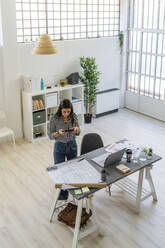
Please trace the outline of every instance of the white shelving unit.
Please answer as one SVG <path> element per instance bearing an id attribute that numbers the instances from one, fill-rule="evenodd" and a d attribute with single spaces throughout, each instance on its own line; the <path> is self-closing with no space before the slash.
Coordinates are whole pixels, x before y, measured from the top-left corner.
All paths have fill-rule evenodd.
<path id="1" fill-rule="evenodd" d="M 63 87 L 61 86 L 55 87 L 51 89 L 47 89 L 34 92 L 24 91 L 22 92 L 23 114 L 23 122 L 24 136 L 28 141 L 32 142 L 36 140 L 39 140 L 44 137 L 47 137 L 49 130 L 49 122 L 52 114 L 56 112 L 61 100 L 65 99 L 69 99 L 73 105 L 74 111 L 77 115 L 79 124 L 81 126 L 83 122 L 84 115 L 83 92 L 83 84 L 77 84 L 75 85 L 68 85 Z M 44 104 L 44 108 L 33 111 L 33 100 L 38 98 L 42 99 Z M 36 133 L 42 133 L 42 136 L 36 137 Z"/>

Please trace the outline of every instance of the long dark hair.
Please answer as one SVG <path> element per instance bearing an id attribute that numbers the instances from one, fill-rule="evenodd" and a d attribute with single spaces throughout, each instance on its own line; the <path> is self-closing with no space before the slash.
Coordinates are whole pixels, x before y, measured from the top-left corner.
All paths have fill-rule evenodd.
<path id="1" fill-rule="evenodd" d="M 70 100 L 68 99 L 63 99 L 60 103 L 60 104 L 56 113 L 55 112 L 55 117 L 58 118 L 60 118 L 62 115 L 62 110 L 63 108 L 67 108 L 71 109 L 71 111 L 69 115 L 70 118 L 71 116 L 72 126 L 74 122 L 74 115 L 75 115 L 73 111 L 73 106 Z"/>

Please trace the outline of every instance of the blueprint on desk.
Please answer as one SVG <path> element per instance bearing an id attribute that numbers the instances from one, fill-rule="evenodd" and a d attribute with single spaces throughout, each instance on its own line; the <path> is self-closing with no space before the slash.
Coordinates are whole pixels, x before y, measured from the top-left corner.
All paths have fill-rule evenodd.
<path id="1" fill-rule="evenodd" d="M 56 185 L 57 184 L 76 184 L 80 183 L 85 184 L 91 183 L 89 184 L 95 183 L 99 183 L 101 180 L 100 173 L 85 159 L 84 159 L 80 161 L 75 160 L 63 163 L 58 165 L 58 169 L 49 171 L 48 173 Z"/>

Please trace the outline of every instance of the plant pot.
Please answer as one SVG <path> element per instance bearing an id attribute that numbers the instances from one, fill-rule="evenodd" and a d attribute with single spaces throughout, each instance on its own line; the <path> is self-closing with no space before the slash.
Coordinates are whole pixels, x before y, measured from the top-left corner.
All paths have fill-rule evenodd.
<path id="1" fill-rule="evenodd" d="M 90 115 L 84 114 L 85 123 L 91 123 L 92 119 L 92 114 Z"/>
<path id="2" fill-rule="evenodd" d="M 148 156 L 148 160 L 151 160 L 152 158 L 152 154 L 150 157 L 148 154 L 147 158 Z"/>

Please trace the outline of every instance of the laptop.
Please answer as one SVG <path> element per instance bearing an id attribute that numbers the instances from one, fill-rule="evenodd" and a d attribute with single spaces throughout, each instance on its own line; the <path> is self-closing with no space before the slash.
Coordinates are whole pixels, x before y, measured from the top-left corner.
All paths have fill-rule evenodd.
<path id="1" fill-rule="evenodd" d="M 121 149 L 123 150 L 120 150 L 116 152 L 109 155 L 106 159 L 104 163 L 104 166 L 105 168 L 114 164 L 116 164 L 120 162 L 124 154 L 125 150 L 126 149 Z"/>

